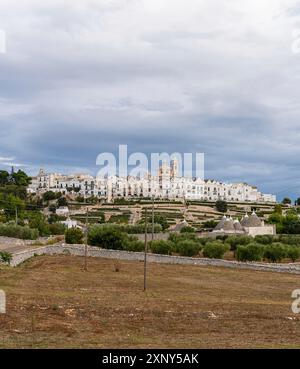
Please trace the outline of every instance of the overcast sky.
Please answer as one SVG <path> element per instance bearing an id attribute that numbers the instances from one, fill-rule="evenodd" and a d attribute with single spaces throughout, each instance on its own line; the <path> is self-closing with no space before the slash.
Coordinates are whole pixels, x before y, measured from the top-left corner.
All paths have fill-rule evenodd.
<path id="1" fill-rule="evenodd" d="M 6 32 L 7 53 L 0 55 L 0 168 L 6 168 L 13 163 L 23 165 L 27 172 L 34 174 L 40 166 L 62 172 L 82 171 L 96 173 L 96 156 L 103 151 L 115 152 L 120 144 L 128 144 L 130 152 L 204 152 L 206 160 L 205 177 L 226 181 L 244 181 L 256 185 L 265 192 L 276 193 L 280 198 L 284 195 L 300 196 L 300 54 L 291 51 L 300 27 L 300 2 L 293 0 L 75 0 L 0 0 L 0 28 Z"/>

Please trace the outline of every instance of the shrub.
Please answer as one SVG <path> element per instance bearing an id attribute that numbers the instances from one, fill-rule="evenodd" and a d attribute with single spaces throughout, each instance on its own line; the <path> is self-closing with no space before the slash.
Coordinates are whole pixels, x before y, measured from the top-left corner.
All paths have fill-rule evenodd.
<path id="1" fill-rule="evenodd" d="M 244 261 L 242 262 L 249 261 L 259 261 L 263 258 L 264 250 L 264 246 L 260 244 L 254 242 L 247 245 L 241 245 L 237 247 L 236 257 L 238 261 Z"/>
<path id="2" fill-rule="evenodd" d="M 286 256 L 292 260 L 294 262 L 300 258 L 300 248 L 296 246 L 290 246 L 286 248 Z"/>
<path id="3" fill-rule="evenodd" d="M 171 254 L 173 246 L 172 242 L 164 240 L 155 240 L 150 242 L 149 246 L 152 252 L 156 254 L 163 254 L 167 255 Z"/>
<path id="4" fill-rule="evenodd" d="M 251 243 L 252 241 L 253 243 L 253 238 L 250 236 L 231 236 L 226 239 L 226 243 L 230 245 L 230 249 L 233 251 L 235 251 L 239 245 L 246 245 Z"/>
<path id="5" fill-rule="evenodd" d="M 34 229 L 38 229 L 39 233 L 39 235 L 43 237 L 48 236 L 50 236 L 49 224 L 47 222 L 44 215 L 42 213 L 38 212 L 33 212 L 30 216 L 29 223 L 29 227 Z"/>
<path id="6" fill-rule="evenodd" d="M 218 235 L 216 238 L 216 240 L 219 240 L 224 242 L 230 237 L 227 235 Z"/>
<path id="7" fill-rule="evenodd" d="M 226 201 L 221 200 L 217 200 L 215 205 L 217 210 L 218 211 L 224 213 L 226 213 L 228 209 L 228 205 Z"/>
<path id="8" fill-rule="evenodd" d="M 66 226 L 64 224 L 60 223 L 53 223 L 48 226 L 51 235 L 64 235 L 66 230 Z"/>
<path id="9" fill-rule="evenodd" d="M 129 238 L 127 234 L 121 231 L 118 227 L 110 226 L 102 226 L 97 225 L 91 227 L 88 234 L 88 243 L 93 246 L 101 247 L 107 249 L 121 250 L 126 249 Z"/>
<path id="10" fill-rule="evenodd" d="M 183 227 L 180 231 L 180 233 L 195 233 L 195 228 L 194 228 L 190 226 L 187 226 Z"/>
<path id="11" fill-rule="evenodd" d="M 200 238 L 194 233 L 179 233 L 181 234 L 175 233 L 171 233 L 169 236 L 169 241 L 170 241 L 176 244 L 176 243 L 187 240 L 192 240 L 196 242 L 201 243 Z"/>
<path id="12" fill-rule="evenodd" d="M 125 243 L 124 249 L 127 251 L 136 252 L 140 252 L 144 251 L 145 247 L 145 243 L 137 239 L 130 239 L 129 241 Z"/>
<path id="13" fill-rule="evenodd" d="M 35 240 L 39 237 L 39 233 L 37 229 L 32 229 L 26 226 L 25 227 L 13 224 L 0 224 L 0 236 L 10 237 L 15 238 L 31 240 Z"/>
<path id="14" fill-rule="evenodd" d="M 64 207 L 68 206 L 68 202 L 66 198 L 64 197 L 60 197 L 57 201 L 57 206 L 60 207 Z"/>
<path id="15" fill-rule="evenodd" d="M 209 242 L 204 246 L 203 253 L 204 257 L 218 259 L 222 259 L 224 256 L 225 252 L 229 251 L 230 248 L 229 245 L 223 243 L 219 241 L 215 241 L 213 242 Z"/>
<path id="16" fill-rule="evenodd" d="M 0 253 L 0 261 L 4 263 L 10 264 L 12 259 L 12 254 L 8 252 L 3 251 L 1 252 Z"/>
<path id="17" fill-rule="evenodd" d="M 274 263 L 276 262 L 280 262 L 285 256 L 286 258 L 286 251 L 284 245 L 280 243 L 274 243 L 270 245 L 267 245 L 264 250 L 264 258 Z"/>
<path id="18" fill-rule="evenodd" d="M 265 245 L 273 244 L 271 243 L 274 241 L 274 237 L 271 235 L 257 235 L 255 238 L 255 242 Z"/>
<path id="19" fill-rule="evenodd" d="M 82 244 L 84 235 L 81 229 L 77 228 L 71 228 L 65 231 L 65 240 L 67 244 Z"/>
<path id="20" fill-rule="evenodd" d="M 174 248 L 176 252 L 177 252 L 182 256 L 186 256 L 190 257 L 198 255 L 202 248 L 202 247 L 199 243 L 192 240 L 184 240 L 177 243 Z"/>

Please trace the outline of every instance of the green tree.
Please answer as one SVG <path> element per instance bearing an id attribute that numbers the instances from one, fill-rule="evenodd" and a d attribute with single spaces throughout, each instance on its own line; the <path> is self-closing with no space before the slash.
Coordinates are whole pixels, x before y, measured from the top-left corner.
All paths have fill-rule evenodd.
<path id="1" fill-rule="evenodd" d="M 180 233 L 195 233 L 195 228 L 190 226 L 187 226 L 183 227 L 180 231 Z"/>
<path id="2" fill-rule="evenodd" d="M 191 257 L 199 255 L 199 253 L 202 249 L 202 245 L 200 243 L 193 240 L 182 240 L 175 245 L 175 251 L 179 253 L 181 257 L 182 256 Z"/>
<path id="3" fill-rule="evenodd" d="M 251 261 L 261 261 L 263 257 L 264 251 L 264 245 L 262 245 L 254 242 L 247 245 L 242 245 L 237 247 L 236 257 L 238 261 L 244 261 L 242 262 Z"/>
<path id="4" fill-rule="evenodd" d="M 154 218 L 154 222 L 155 224 L 159 224 L 162 228 L 163 231 L 167 230 L 169 227 L 169 223 L 168 225 L 167 218 L 163 215 L 159 214 L 155 214 Z M 150 219 L 149 220 L 150 222 Z"/>
<path id="5" fill-rule="evenodd" d="M 58 208 L 59 207 L 64 207 L 68 206 L 68 203 L 66 198 L 64 197 L 60 197 L 57 201 Z"/>
<path id="6" fill-rule="evenodd" d="M 167 255 L 171 254 L 173 245 L 172 242 L 164 240 L 154 240 L 149 243 L 149 247 L 153 253 L 158 254 L 162 254 Z"/>
<path id="7" fill-rule="evenodd" d="M 227 202 L 222 200 L 218 200 L 215 205 L 218 212 L 225 213 L 227 212 L 228 208 L 228 206 Z"/>
<path id="8" fill-rule="evenodd" d="M 287 198 L 285 198 L 282 200 L 282 204 L 286 204 L 284 205 L 288 204 L 288 205 L 292 204 L 292 200 L 291 199 L 286 197 Z"/>
<path id="9" fill-rule="evenodd" d="M 88 236 L 88 243 L 93 246 L 103 247 L 101 248 L 108 249 L 121 250 L 126 249 L 126 244 L 129 242 L 129 238 L 127 234 L 123 232 L 118 228 L 113 226 L 105 226 L 98 225 L 93 226 L 89 229 Z"/>
<path id="10" fill-rule="evenodd" d="M 230 249 L 229 245 L 225 244 L 224 244 L 220 241 L 213 241 L 215 242 L 210 242 L 206 243 L 203 249 L 203 256 L 207 258 L 221 259 L 223 258 L 225 253 Z"/>
<path id="11" fill-rule="evenodd" d="M 282 205 L 280 204 L 276 204 L 274 208 L 274 213 L 276 213 L 282 215 Z"/>
<path id="12" fill-rule="evenodd" d="M 81 229 L 77 228 L 71 228 L 65 231 L 65 240 L 67 244 L 82 244 L 84 235 Z"/>
<path id="13" fill-rule="evenodd" d="M 0 185 L 1 187 L 6 186 L 9 182 L 9 173 L 7 171 L 1 170 L 0 173 Z"/>
<path id="14" fill-rule="evenodd" d="M 20 187 L 21 186 L 28 187 L 28 186 L 31 182 L 32 179 L 23 171 L 22 170 L 18 170 L 18 172 L 13 173 L 12 176 L 13 182 L 16 186 Z"/>
<path id="15" fill-rule="evenodd" d="M 53 191 L 48 191 L 44 193 L 43 196 L 43 200 L 47 202 L 53 200 L 54 200 L 58 197 L 57 196 Z"/>
<path id="16" fill-rule="evenodd" d="M 264 249 L 264 258 L 274 263 L 276 262 L 280 262 L 285 256 L 286 258 L 286 251 L 284 245 L 280 243 L 274 243 L 270 245 L 267 245 Z"/>
<path id="17" fill-rule="evenodd" d="M 297 261 L 300 257 L 300 247 L 298 246 L 288 246 L 286 249 L 286 256 L 292 260 L 293 262 Z"/>

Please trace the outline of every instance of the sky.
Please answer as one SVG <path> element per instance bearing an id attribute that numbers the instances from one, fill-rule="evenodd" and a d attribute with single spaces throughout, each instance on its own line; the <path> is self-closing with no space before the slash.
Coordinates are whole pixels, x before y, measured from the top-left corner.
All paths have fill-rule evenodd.
<path id="1" fill-rule="evenodd" d="M 226 182 L 246 182 L 258 186 L 263 192 L 296 198 L 300 195 L 300 1 L 289 0 L 47 0 L 0 0 L 0 29 L 6 33 L 6 53 L 0 53 L 0 168 L 8 168 L 13 164 L 34 175 L 41 166 L 50 171 L 70 173 L 82 171 L 97 174 L 96 157 L 103 152 L 116 152 L 119 144 L 127 144 L 130 152 L 205 153 L 205 177 Z"/>

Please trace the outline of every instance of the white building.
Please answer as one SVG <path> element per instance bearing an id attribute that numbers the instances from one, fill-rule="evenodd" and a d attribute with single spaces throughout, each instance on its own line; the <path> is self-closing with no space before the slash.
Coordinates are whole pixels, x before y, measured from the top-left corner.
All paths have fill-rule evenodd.
<path id="1" fill-rule="evenodd" d="M 60 207 L 56 209 L 56 214 L 60 216 L 68 216 L 69 214 L 69 208 L 67 207 Z"/>
<path id="2" fill-rule="evenodd" d="M 48 191 L 78 194 L 84 196 L 96 196 L 111 201 L 116 198 L 147 198 L 168 199 L 172 200 L 177 199 L 208 201 L 213 201 L 222 200 L 236 202 L 251 202 L 276 203 L 276 196 L 268 194 L 263 194 L 254 186 L 249 185 L 245 183 L 223 183 L 213 180 L 204 180 L 199 178 L 181 177 L 178 175 L 177 164 L 174 160 L 170 166 L 163 164 L 160 168 L 157 176 L 146 175 L 142 178 L 138 177 L 121 177 L 115 176 L 96 178 L 92 176 L 83 174 L 66 175 L 56 174 L 47 174 L 42 168 L 37 177 L 33 178 L 32 183 L 29 188 L 29 192 L 34 193 L 42 193 Z"/>

